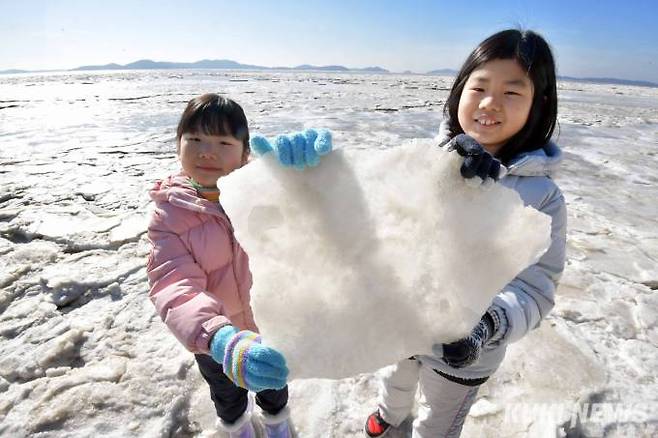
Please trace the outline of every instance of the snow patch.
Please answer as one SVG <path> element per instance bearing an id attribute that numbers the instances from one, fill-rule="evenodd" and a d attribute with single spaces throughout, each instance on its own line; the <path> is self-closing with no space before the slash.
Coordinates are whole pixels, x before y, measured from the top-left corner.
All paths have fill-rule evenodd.
<path id="1" fill-rule="evenodd" d="M 489 190 L 470 187 L 458 172 L 462 161 L 458 155 L 437 147 L 432 140 L 416 140 L 388 150 L 348 153 L 338 150 L 325 157 L 321 166 L 302 172 L 283 168 L 269 155 L 219 181 L 223 205 L 233 222 L 237 238 L 250 256 L 250 264 L 255 280 L 251 295 L 254 313 L 265 342 L 281 350 L 289 362 L 292 377 L 341 378 L 377 369 L 413 354 L 430 353 L 433 343 L 449 342 L 467 334 L 478 321 L 498 291 L 526 267 L 537 260 L 550 244 L 550 217 L 524 205 L 517 193 L 497 184 Z"/>

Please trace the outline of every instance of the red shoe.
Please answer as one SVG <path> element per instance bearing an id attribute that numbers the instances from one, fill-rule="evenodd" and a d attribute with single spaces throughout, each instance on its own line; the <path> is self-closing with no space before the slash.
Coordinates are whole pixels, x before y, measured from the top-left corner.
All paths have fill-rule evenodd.
<path id="1" fill-rule="evenodd" d="M 379 411 L 374 411 L 367 419 L 364 430 L 367 437 L 381 437 L 385 435 L 390 429 L 391 425 L 381 418 Z"/>

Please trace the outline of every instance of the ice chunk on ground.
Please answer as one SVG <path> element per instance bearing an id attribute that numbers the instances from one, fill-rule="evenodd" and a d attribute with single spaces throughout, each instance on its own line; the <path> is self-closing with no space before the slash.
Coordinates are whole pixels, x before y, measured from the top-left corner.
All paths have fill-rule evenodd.
<path id="1" fill-rule="evenodd" d="M 105 287 L 115 282 L 120 281 L 143 267 L 143 259 L 136 257 L 127 257 L 119 252 L 96 250 L 72 255 L 65 260 L 46 266 L 40 275 L 41 280 L 45 287 L 50 292 L 53 302 L 59 306 L 63 306 L 71 303 L 90 290 Z"/>
<path id="2" fill-rule="evenodd" d="M 431 140 L 416 140 L 393 149 L 346 152 L 339 150 L 325 157 L 319 167 L 301 172 L 279 166 L 272 157 L 267 156 L 220 180 L 221 202 L 234 224 L 236 236 L 250 256 L 254 284 L 251 296 L 255 317 L 265 341 L 281 350 L 288 360 L 292 377 L 321 377 L 338 378 L 374 370 L 413 354 L 429 353 L 433 343 L 452 341 L 467 334 L 480 318 L 497 292 L 524 268 L 537 260 L 550 244 L 550 217 L 524 206 L 517 193 L 498 184 L 489 190 L 469 187 L 459 173 L 460 157 L 435 146 Z"/>

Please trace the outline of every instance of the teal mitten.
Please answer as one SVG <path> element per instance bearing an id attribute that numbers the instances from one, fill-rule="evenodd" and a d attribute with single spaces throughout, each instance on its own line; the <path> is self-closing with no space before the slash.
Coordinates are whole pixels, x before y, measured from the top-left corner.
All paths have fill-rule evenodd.
<path id="1" fill-rule="evenodd" d="M 259 392 L 268 389 L 280 389 L 286 386 L 287 382 L 288 371 L 284 357 L 275 349 L 262 345 L 260 336 L 256 333 L 248 330 L 240 331 L 232 325 L 228 325 L 221 328 L 213 337 L 210 343 L 210 353 L 214 360 L 223 365 L 223 371 L 235 385 L 255 392 Z"/>
<path id="2" fill-rule="evenodd" d="M 251 138 L 250 143 L 252 150 L 261 155 L 274 151 L 277 158 L 282 165 L 288 167 L 294 167 L 297 169 L 302 170 L 307 167 L 314 167 L 318 165 L 320 161 L 320 157 L 329 153 L 332 149 L 332 139 L 330 131 L 323 129 L 318 130 L 312 129 L 307 129 L 299 133 L 276 136 L 272 145 L 265 137 L 256 135 Z"/>

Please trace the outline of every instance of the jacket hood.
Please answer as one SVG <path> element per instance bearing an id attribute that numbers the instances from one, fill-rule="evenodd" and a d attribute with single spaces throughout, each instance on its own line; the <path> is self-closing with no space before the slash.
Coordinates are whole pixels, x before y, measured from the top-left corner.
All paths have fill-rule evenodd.
<path id="1" fill-rule="evenodd" d="M 156 204 L 166 202 L 178 207 L 183 208 L 201 213 L 205 213 L 215 215 L 222 216 L 218 204 L 207 200 L 199 196 L 196 189 L 192 186 L 187 176 L 181 173 L 176 175 L 169 176 L 163 180 L 158 180 L 149 192 L 149 196 Z"/>
<path id="2" fill-rule="evenodd" d="M 542 147 L 533 151 L 522 153 L 513 158 L 507 166 L 508 174 L 522 176 L 550 176 L 554 174 L 561 163 L 563 159 L 563 154 L 560 148 L 553 142 L 551 141 Z"/>
<path id="3" fill-rule="evenodd" d="M 508 175 L 527 176 L 549 176 L 553 175 L 563 160 L 563 153 L 558 145 L 551 141 L 536 150 L 521 153 L 512 159 L 506 167 Z M 439 133 L 435 139 L 441 146 L 445 145 L 451 138 L 448 121 L 441 122 Z"/>

